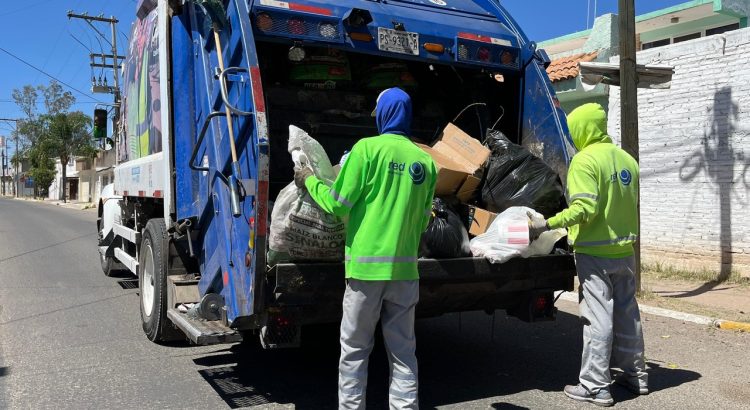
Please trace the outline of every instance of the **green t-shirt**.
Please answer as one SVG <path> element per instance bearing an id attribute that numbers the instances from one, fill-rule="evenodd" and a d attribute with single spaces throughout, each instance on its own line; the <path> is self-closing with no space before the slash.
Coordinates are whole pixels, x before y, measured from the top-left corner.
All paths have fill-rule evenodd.
<path id="1" fill-rule="evenodd" d="M 353 147 L 333 185 L 329 187 L 315 177 L 308 178 L 305 184 L 311 196 L 325 212 L 340 216 L 349 215 L 345 252 L 346 277 L 362 280 L 418 280 L 417 261 L 420 238 L 430 219 L 437 172 L 432 158 L 406 137 L 393 134 L 385 134 L 375 137 L 362 139 Z"/>

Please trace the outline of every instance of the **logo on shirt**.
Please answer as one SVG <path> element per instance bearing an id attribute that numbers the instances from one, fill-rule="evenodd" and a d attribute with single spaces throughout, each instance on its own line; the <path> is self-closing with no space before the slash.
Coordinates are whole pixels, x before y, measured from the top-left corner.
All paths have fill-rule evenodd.
<path id="1" fill-rule="evenodd" d="M 632 176 L 631 172 L 627 169 L 623 169 L 619 174 L 619 178 L 623 185 L 628 186 L 632 181 Z"/>
<path id="2" fill-rule="evenodd" d="M 420 162 L 413 162 L 409 168 L 409 174 L 412 180 L 415 185 L 420 185 L 425 181 L 426 177 L 425 169 L 424 165 Z"/>
<path id="3" fill-rule="evenodd" d="M 388 169 L 390 173 L 392 173 L 400 175 L 405 171 L 406 167 L 406 163 L 397 163 L 393 161 L 390 161 L 388 165 Z"/>

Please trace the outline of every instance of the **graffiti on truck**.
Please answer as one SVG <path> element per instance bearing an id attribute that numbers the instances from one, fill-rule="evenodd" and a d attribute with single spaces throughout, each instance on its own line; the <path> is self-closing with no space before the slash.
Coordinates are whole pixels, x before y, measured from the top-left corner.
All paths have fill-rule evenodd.
<path id="1" fill-rule="evenodd" d="M 136 159 L 156 153 L 161 152 L 161 134 L 159 66 L 157 11 L 154 10 L 145 17 L 134 22 L 131 33 L 131 40 L 124 66 L 123 106 L 122 117 L 124 128 L 120 142 L 119 152 L 121 162 Z"/>

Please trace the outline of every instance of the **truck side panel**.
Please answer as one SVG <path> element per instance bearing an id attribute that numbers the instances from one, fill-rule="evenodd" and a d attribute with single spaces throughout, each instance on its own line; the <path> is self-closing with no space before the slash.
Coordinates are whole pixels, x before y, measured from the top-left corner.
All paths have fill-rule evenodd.
<path id="1" fill-rule="evenodd" d="M 176 52 L 173 57 L 175 65 L 182 64 L 190 69 L 180 74 L 185 83 L 191 75 L 191 86 L 175 89 L 175 99 L 194 100 L 176 103 L 190 115 L 178 113 L 180 135 L 176 140 L 176 183 L 180 190 L 177 203 L 178 219 L 197 218 L 198 242 L 201 276 L 199 287 L 201 294 L 218 293 L 224 297 L 229 323 L 238 317 L 250 316 L 255 312 L 253 287 L 256 258 L 253 228 L 256 218 L 256 196 L 258 191 L 258 139 L 251 78 L 251 67 L 257 67 L 246 6 L 243 1 L 229 1 L 227 8 L 228 26 L 221 29 L 219 35 L 224 55 L 225 75 L 220 75 L 216 45 L 210 21 L 201 8 L 190 3 L 183 8 L 183 16 L 174 19 L 175 28 L 172 33 Z M 232 126 L 238 159 L 241 189 L 240 216 L 233 216 L 231 208 L 231 197 L 227 178 L 232 174 L 229 130 L 220 83 L 222 77 L 226 82 L 226 99 L 232 107 Z M 189 162 L 195 146 L 200 142 L 193 166 L 208 168 L 196 170 L 191 168 Z M 197 141 L 205 124 L 206 132 L 202 141 Z"/>
<path id="2" fill-rule="evenodd" d="M 198 129 L 194 119 L 195 113 L 194 61 L 193 50 L 198 48 L 193 44 L 189 30 L 190 24 L 190 17 L 187 12 L 173 18 L 171 34 L 173 50 L 188 50 L 188 52 L 173 52 L 172 56 L 173 76 L 173 91 L 174 123 L 174 146 L 180 148 L 193 146 L 197 137 Z M 191 172 L 188 165 L 191 155 L 191 149 L 176 149 L 174 153 L 175 167 L 175 186 L 176 220 L 182 220 L 198 216 L 196 203 L 199 192 L 199 175 L 195 172 Z"/>
<path id="3" fill-rule="evenodd" d="M 565 118 L 565 113 L 561 108 L 542 63 L 534 59 L 526 68 L 523 82 L 524 88 L 522 95 L 521 143 L 533 153 L 544 160 L 550 167 L 558 173 L 565 185 L 568 166 L 575 151 Z"/>

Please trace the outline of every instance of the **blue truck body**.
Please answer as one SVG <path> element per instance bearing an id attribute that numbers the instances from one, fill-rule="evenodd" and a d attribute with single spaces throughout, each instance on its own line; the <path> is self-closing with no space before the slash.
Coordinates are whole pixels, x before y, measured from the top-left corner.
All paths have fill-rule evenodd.
<path id="1" fill-rule="evenodd" d="M 150 215 L 163 218 L 170 237 L 176 245 L 187 220 L 191 229 L 187 234 L 191 256 L 180 255 L 190 260 L 180 264 L 184 272 L 167 265 L 171 273 L 191 274 L 199 296 L 218 293 L 223 301 L 222 320 L 227 327 L 240 331 L 265 327 L 273 313 L 283 314 L 283 307 L 311 306 L 316 315 L 324 311 L 318 298 L 328 297 L 332 317 L 340 301 L 343 273 L 341 264 L 291 264 L 275 267 L 267 267 L 269 201 L 273 199 L 271 169 L 287 159 L 271 155 L 273 146 L 286 146 L 286 135 L 277 135 L 269 128 L 269 115 L 273 116 L 272 99 L 266 92 L 273 84 L 263 79 L 282 61 L 263 67 L 263 48 L 288 47 L 334 49 L 369 59 L 381 58 L 480 73 L 503 75 L 514 88 L 505 99 L 514 108 L 504 122 L 522 144 L 531 148 L 564 177 L 573 150 L 563 114 L 544 69 L 550 60 L 526 35 L 498 1 L 442 0 L 296 0 L 290 3 L 273 0 L 221 0 L 225 20 L 218 31 L 223 53 L 224 70 L 220 67 L 213 29 L 219 21 L 206 1 L 159 1 L 158 7 L 168 7 L 165 24 L 168 44 L 168 66 L 161 82 L 167 82 L 168 101 L 171 131 L 165 158 L 171 171 L 164 185 L 171 193 L 163 198 L 137 199 L 118 193 L 124 202 L 140 203 L 139 210 L 150 200 L 162 206 L 163 211 Z M 573 270 L 570 254 L 510 262 L 502 269 L 472 258 L 422 266 L 424 282 L 437 287 L 447 284 L 462 285 L 467 292 L 482 279 L 496 286 L 484 293 L 487 308 L 507 306 L 491 295 L 503 284 L 514 283 L 509 292 L 523 293 L 571 289 Z M 379 36 L 393 33 L 379 28 L 418 34 L 418 50 L 409 54 L 381 49 Z M 478 308 L 457 298 L 442 311 L 434 310 L 434 314 Z M 232 157 L 227 113 L 229 109 L 237 156 L 236 164 Z M 147 12 L 157 6 L 142 0 L 138 9 Z M 442 46 L 443 52 L 428 51 L 425 44 Z M 292 285 L 301 277 L 307 278 L 305 286 Z M 470 271 L 474 276 L 461 277 L 458 271 Z M 451 296 L 437 292 L 434 300 Z M 231 206 L 234 199 L 239 199 L 239 210 Z M 544 275 L 555 280 L 545 282 Z"/>

